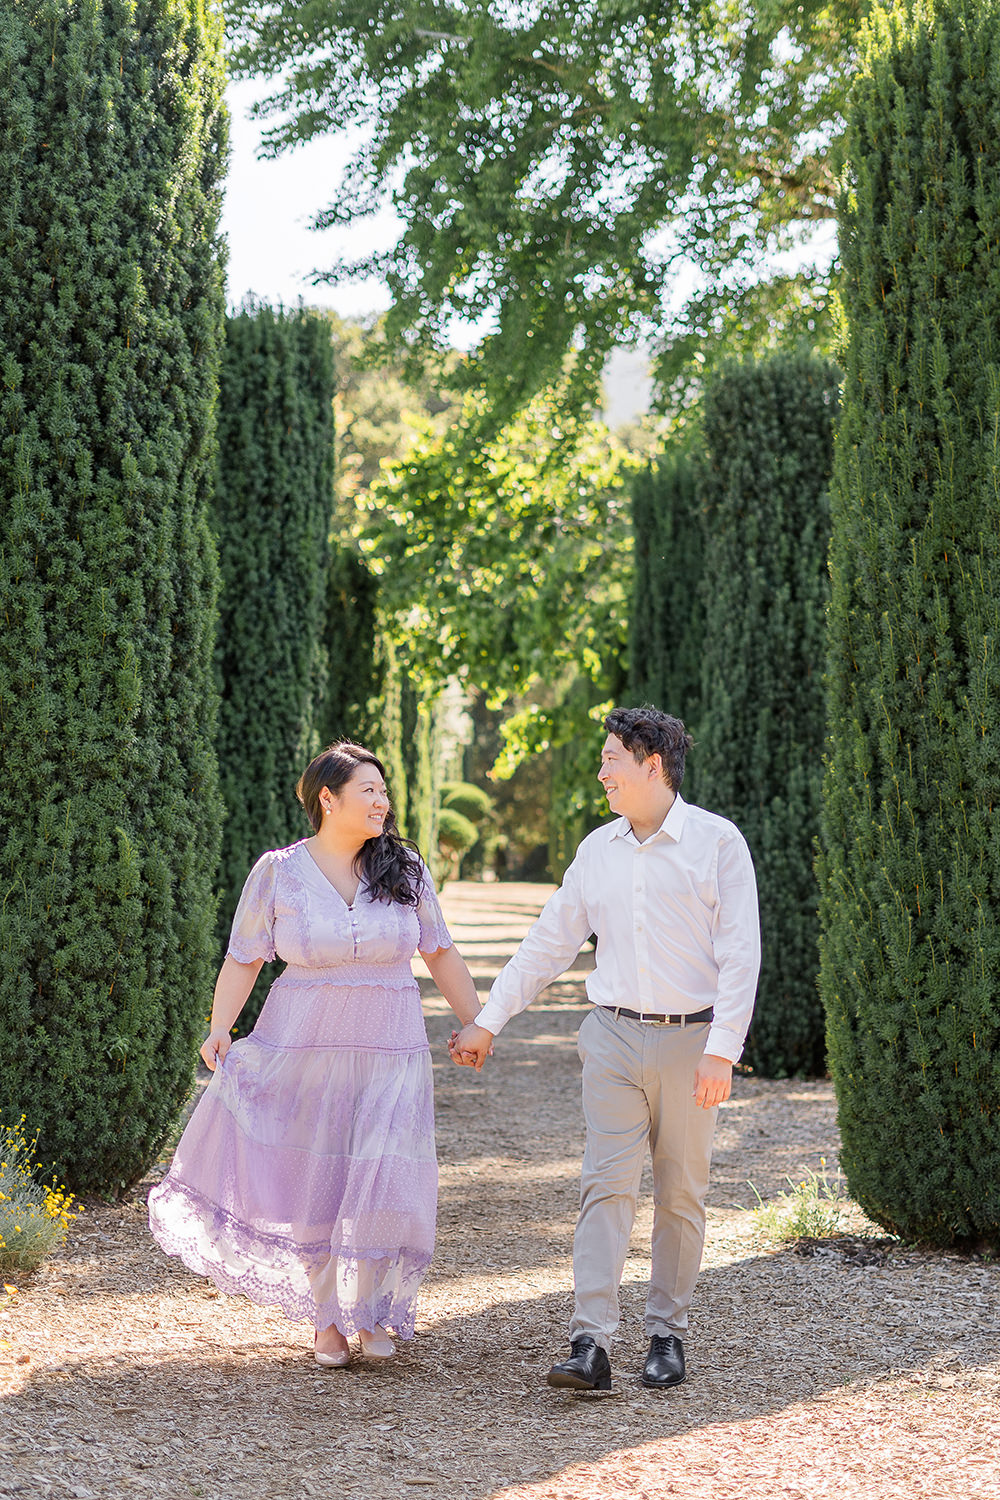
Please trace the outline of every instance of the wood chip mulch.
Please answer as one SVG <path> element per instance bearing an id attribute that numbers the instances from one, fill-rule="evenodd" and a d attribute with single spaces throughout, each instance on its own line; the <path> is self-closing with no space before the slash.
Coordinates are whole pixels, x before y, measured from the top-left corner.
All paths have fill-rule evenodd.
<path id="1" fill-rule="evenodd" d="M 751 1182 L 765 1199 L 837 1156 L 835 1105 L 829 1083 L 741 1079 L 720 1118 L 709 1212 L 709 1238 L 688 1341 L 689 1382 L 669 1393 L 647 1392 L 639 1383 L 650 1214 L 648 1179 L 624 1277 L 612 1394 L 587 1398 L 547 1389 L 544 1372 L 564 1352 L 571 1299 L 571 1245 L 582 1143 L 575 1033 L 584 1010 L 585 957 L 497 1040 L 497 1055 L 480 1077 L 445 1060 L 450 1013 L 424 979 L 429 1036 L 435 1053 L 441 1189 L 438 1251 L 424 1290 L 416 1338 L 387 1363 L 325 1373 L 310 1360 L 311 1330 L 239 1298 L 228 1298 L 158 1251 L 145 1229 L 145 1194 L 166 1168 L 163 1161 L 123 1204 L 89 1203 L 65 1247 L 15 1292 L 0 1293 L 0 1496 L 87 1500 L 157 1496 L 177 1500 L 276 1500 L 280 1497 L 352 1495 L 371 1500 L 420 1492 L 444 1500 L 662 1500 L 760 1500 L 858 1496 L 905 1500 L 1000 1497 L 1000 1269 L 997 1264 L 900 1247 L 854 1210 L 839 1237 L 776 1250 L 759 1241 Z M 444 892 L 453 932 L 484 990 L 536 911 L 546 887 L 458 884 Z"/>

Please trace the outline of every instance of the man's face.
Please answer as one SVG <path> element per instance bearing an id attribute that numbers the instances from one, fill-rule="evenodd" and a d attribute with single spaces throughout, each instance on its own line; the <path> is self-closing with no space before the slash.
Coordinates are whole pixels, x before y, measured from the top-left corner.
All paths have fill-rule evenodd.
<path id="1" fill-rule="evenodd" d="M 606 793 L 609 807 L 611 811 L 630 820 L 634 818 L 642 819 L 653 801 L 662 795 L 665 788 L 659 755 L 652 756 L 640 763 L 616 735 L 609 734 L 602 749 L 601 766 L 598 777 Z"/>

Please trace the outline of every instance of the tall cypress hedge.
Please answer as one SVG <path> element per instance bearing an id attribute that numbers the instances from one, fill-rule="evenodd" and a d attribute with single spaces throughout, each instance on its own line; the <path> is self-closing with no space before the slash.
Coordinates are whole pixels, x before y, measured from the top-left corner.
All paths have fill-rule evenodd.
<path id="1" fill-rule="evenodd" d="M 938 1243 L 1000 1243 L 1000 818 L 1000 498 L 1000 10 L 994 0 L 950 0 L 875 11 L 867 27 L 850 128 L 852 184 L 843 215 L 844 299 L 848 329 L 846 390 L 833 493 L 832 594 L 829 661 L 830 737 L 822 857 L 822 982 L 849 1189 L 872 1217 L 892 1231 Z"/>
<path id="2" fill-rule="evenodd" d="M 825 1071 L 824 1018 L 817 987 L 818 951 L 817 889 L 813 872 L 814 846 L 819 830 L 825 721 L 823 683 L 829 530 L 828 494 L 839 373 L 835 366 L 804 351 L 729 367 L 705 396 L 704 411 L 705 466 L 702 480 L 705 516 L 703 680 L 697 756 L 699 803 L 736 821 L 748 840 L 756 867 L 760 898 L 763 956 L 757 1006 L 744 1059 L 765 1076 Z"/>
<path id="3" fill-rule="evenodd" d="M 217 231 L 225 141 L 221 24 L 198 0 L 13 0 L 0 9 L 0 586 L 4 612 L 0 643 L 0 1112 L 26 1113 L 28 1131 L 40 1130 L 39 1151 L 76 1190 L 113 1190 L 136 1178 L 155 1154 L 189 1087 L 212 974 L 215 872 L 220 814 L 214 753 L 215 697 L 212 674 L 217 566 L 206 517 L 223 294 Z"/>
<path id="4" fill-rule="evenodd" d="M 649 702 L 681 718 L 697 738 L 700 714 L 701 662 L 704 631 L 704 608 L 700 586 L 703 561 L 704 535 L 696 465 L 687 454 L 667 452 L 634 478 L 631 494 L 635 547 L 629 654 L 628 694 L 633 703 Z M 691 755 L 685 778 L 684 795 L 693 800 L 697 797 L 698 752 Z"/>
<path id="5" fill-rule="evenodd" d="M 335 371 L 329 328 L 326 321 L 304 310 L 284 311 L 251 303 L 228 320 L 220 383 L 218 473 L 214 510 L 222 582 L 216 667 L 220 692 L 218 752 L 226 815 L 220 865 L 220 947 L 222 952 L 246 875 L 264 849 L 284 846 L 310 831 L 294 791 L 301 770 L 320 747 L 319 729 L 326 719 L 329 682 L 327 619 L 333 557 L 329 535 L 333 508 Z M 263 974 L 242 1019 L 246 1029 L 255 1019 L 272 970 Z"/>
<path id="6" fill-rule="evenodd" d="M 380 720 L 373 710 L 373 700 L 376 689 L 377 621 L 377 581 L 361 557 L 347 545 L 334 543 L 327 580 L 326 629 L 326 674 L 319 707 L 319 738 L 322 745 L 345 737 L 372 747 L 380 731 Z"/>
<path id="7" fill-rule="evenodd" d="M 433 870 L 437 859 L 437 820 L 440 784 L 446 773 L 441 763 L 441 749 L 443 704 L 440 686 L 429 687 L 411 671 L 387 621 L 378 620 L 376 670 L 379 691 L 374 703 L 377 712 L 370 743 L 386 765 L 388 786 L 398 824 L 404 836 L 414 841 Z"/>

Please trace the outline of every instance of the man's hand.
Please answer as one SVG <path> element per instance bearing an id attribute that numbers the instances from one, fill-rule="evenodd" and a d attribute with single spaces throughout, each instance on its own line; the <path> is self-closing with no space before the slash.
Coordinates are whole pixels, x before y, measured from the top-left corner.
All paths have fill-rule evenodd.
<path id="1" fill-rule="evenodd" d="M 452 1060 L 459 1065 L 473 1066 L 477 1072 L 481 1070 L 486 1057 L 492 1053 L 493 1033 L 471 1021 L 456 1035 L 449 1040 L 449 1050 Z"/>
<path id="2" fill-rule="evenodd" d="M 706 1054 L 700 1060 L 695 1076 L 694 1098 L 697 1105 L 706 1108 L 711 1108 L 726 1101 L 731 1094 L 732 1062 L 720 1057 Z"/>

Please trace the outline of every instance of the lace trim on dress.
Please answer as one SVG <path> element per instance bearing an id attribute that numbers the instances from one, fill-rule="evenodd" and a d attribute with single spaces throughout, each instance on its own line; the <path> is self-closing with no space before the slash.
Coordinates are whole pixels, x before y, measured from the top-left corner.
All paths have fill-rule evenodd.
<path id="1" fill-rule="evenodd" d="M 381 1323 L 405 1341 L 414 1335 L 416 1296 L 431 1259 L 430 1253 L 406 1248 L 366 1247 L 364 1254 L 332 1247 L 329 1240 L 301 1243 L 281 1234 L 251 1227 L 176 1178 L 168 1177 L 149 1193 L 150 1227 L 164 1252 L 179 1257 L 190 1270 L 209 1279 L 227 1294 L 243 1294 L 260 1305 L 277 1306 L 290 1321 L 308 1321 L 319 1329 L 335 1324 L 346 1337 Z M 336 1285 L 355 1287 L 366 1280 L 374 1284 L 374 1295 L 359 1301 L 352 1289 L 344 1303 L 336 1294 Z M 317 1296 L 309 1283 L 322 1281 L 333 1293 Z"/>

